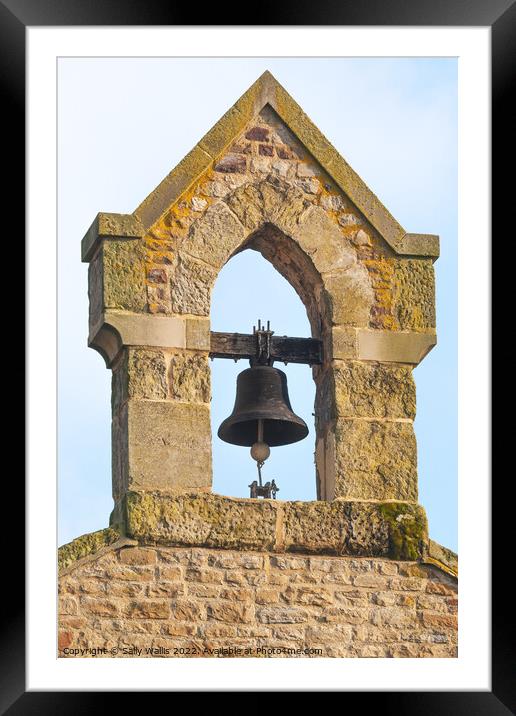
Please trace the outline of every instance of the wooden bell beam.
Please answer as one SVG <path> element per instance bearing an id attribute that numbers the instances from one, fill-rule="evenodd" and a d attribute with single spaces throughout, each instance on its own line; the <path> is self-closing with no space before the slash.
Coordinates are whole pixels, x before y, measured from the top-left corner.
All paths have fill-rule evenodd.
<path id="1" fill-rule="evenodd" d="M 281 336 L 272 335 L 270 339 L 270 358 L 275 361 L 280 361 L 286 363 L 294 363 L 314 365 L 322 364 L 322 342 L 316 339 Z M 210 351 L 210 358 L 228 358 L 236 360 L 244 358 L 251 359 L 256 358 L 258 350 L 257 334 L 247 334 L 216 332 L 211 332 Z"/>

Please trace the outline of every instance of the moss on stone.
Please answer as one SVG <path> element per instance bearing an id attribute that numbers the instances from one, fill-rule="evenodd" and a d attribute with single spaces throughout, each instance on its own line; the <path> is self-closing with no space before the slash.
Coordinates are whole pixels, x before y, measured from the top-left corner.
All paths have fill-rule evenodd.
<path id="1" fill-rule="evenodd" d="M 61 546 L 58 550 L 58 570 L 64 569 L 80 559 L 95 553 L 104 547 L 116 542 L 120 537 L 119 532 L 113 528 L 109 527 L 98 531 L 80 536 L 71 542 Z"/>
<path id="2" fill-rule="evenodd" d="M 379 504 L 378 508 L 384 520 L 389 524 L 389 555 L 392 559 L 413 561 L 422 559 L 428 542 L 427 520 L 425 512 L 419 505 L 393 502 Z"/>

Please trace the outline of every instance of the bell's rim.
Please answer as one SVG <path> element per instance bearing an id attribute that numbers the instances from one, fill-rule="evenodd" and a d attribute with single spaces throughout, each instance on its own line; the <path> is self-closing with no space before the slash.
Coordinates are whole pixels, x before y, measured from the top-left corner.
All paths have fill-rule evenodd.
<path id="1" fill-rule="evenodd" d="M 240 413 L 239 418 L 235 420 L 230 416 L 223 421 L 220 425 L 217 432 L 218 438 L 227 443 L 243 447 L 251 447 L 257 440 L 257 435 L 251 440 L 247 440 L 242 436 L 237 440 L 235 435 L 231 440 L 227 434 L 233 427 L 243 423 L 248 423 L 262 419 L 271 422 L 283 423 L 290 428 L 291 436 L 286 442 L 284 436 L 281 442 L 263 440 L 271 447 L 279 447 L 296 443 L 307 437 L 309 433 L 309 429 L 304 420 L 293 413 L 293 419 L 277 418 L 272 417 L 264 411 L 255 411 L 252 413 Z"/>

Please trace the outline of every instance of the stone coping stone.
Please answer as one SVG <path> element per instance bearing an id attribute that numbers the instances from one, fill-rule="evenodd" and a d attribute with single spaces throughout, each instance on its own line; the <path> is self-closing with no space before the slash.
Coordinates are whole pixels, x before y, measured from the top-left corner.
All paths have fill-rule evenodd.
<path id="1" fill-rule="evenodd" d="M 145 232 L 144 228 L 139 219 L 131 214 L 119 214 L 104 212 L 99 212 L 81 241 L 81 261 L 87 263 L 92 259 L 102 239 L 137 239 L 142 238 Z"/>
<path id="2" fill-rule="evenodd" d="M 77 561 L 92 558 L 99 553 L 122 544 L 145 545 L 184 546 L 308 554 L 328 554 L 340 556 L 385 557 L 431 564 L 454 577 L 458 577 L 458 555 L 451 550 L 428 538 L 425 510 L 417 504 L 398 502 L 333 501 L 289 502 L 228 497 L 210 494 L 190 494 L 173 496 L 161 494 L 129 493 L 125 501 L 127 529 L 111 527 L 81 536 L 58 548 L 58 572 L 67 572 Z M 261 518 L 261 524 L 254 523 Z"/>
<path id="3" fill-rule="evenodd" d="M 429 541 L 428 550 L 425 560 L 425 562 L 438 566 L 450 575 L 457 577 L 458 575 L 458 555 L 451 550 L 430 539 Z"/>
<path id="4" fill-rule="evenodd" d="M 230 549 L 380 557 L 413 561 L 424 558 L 428 551 L 428 535 L 426 514 L 423 508 L 415 503 L 390 501 L 386 502 L 337 500 L 302 502 L 228 497 L 209 493 L 187 493 L 177 494 L 128 492 L 125 497 L 122 511 L 126 536 L 145 544 L 173 546 L 191 546 Z"/>
<path id="5" fill-rule="evenodd" d="M 120 533 L 115 529 L 110 527 L 98 531 L 80 536 L 71 542 L 61 546 L 58 550 L 58 570 L 64 570 L 78 560 L 94 554 L 105 547 L 117 542 L 120 538 Z"/>

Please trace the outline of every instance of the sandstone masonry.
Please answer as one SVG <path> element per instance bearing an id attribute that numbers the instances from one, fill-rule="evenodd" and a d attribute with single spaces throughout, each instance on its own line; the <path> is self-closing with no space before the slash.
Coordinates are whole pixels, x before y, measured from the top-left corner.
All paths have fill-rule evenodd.
<path id="1" fill-rule="evenodd" d="M 318 658 L 323 657 L 454 657 L 457 653 L 457 579 L 431 565 L 408 561 L 341 557 L 273 555 L 261 552 L 169 547 L 154 548 L 115 544 L 61 572 L 59 602 L 59 657 L 208 657 L 225 656 Z"/>

